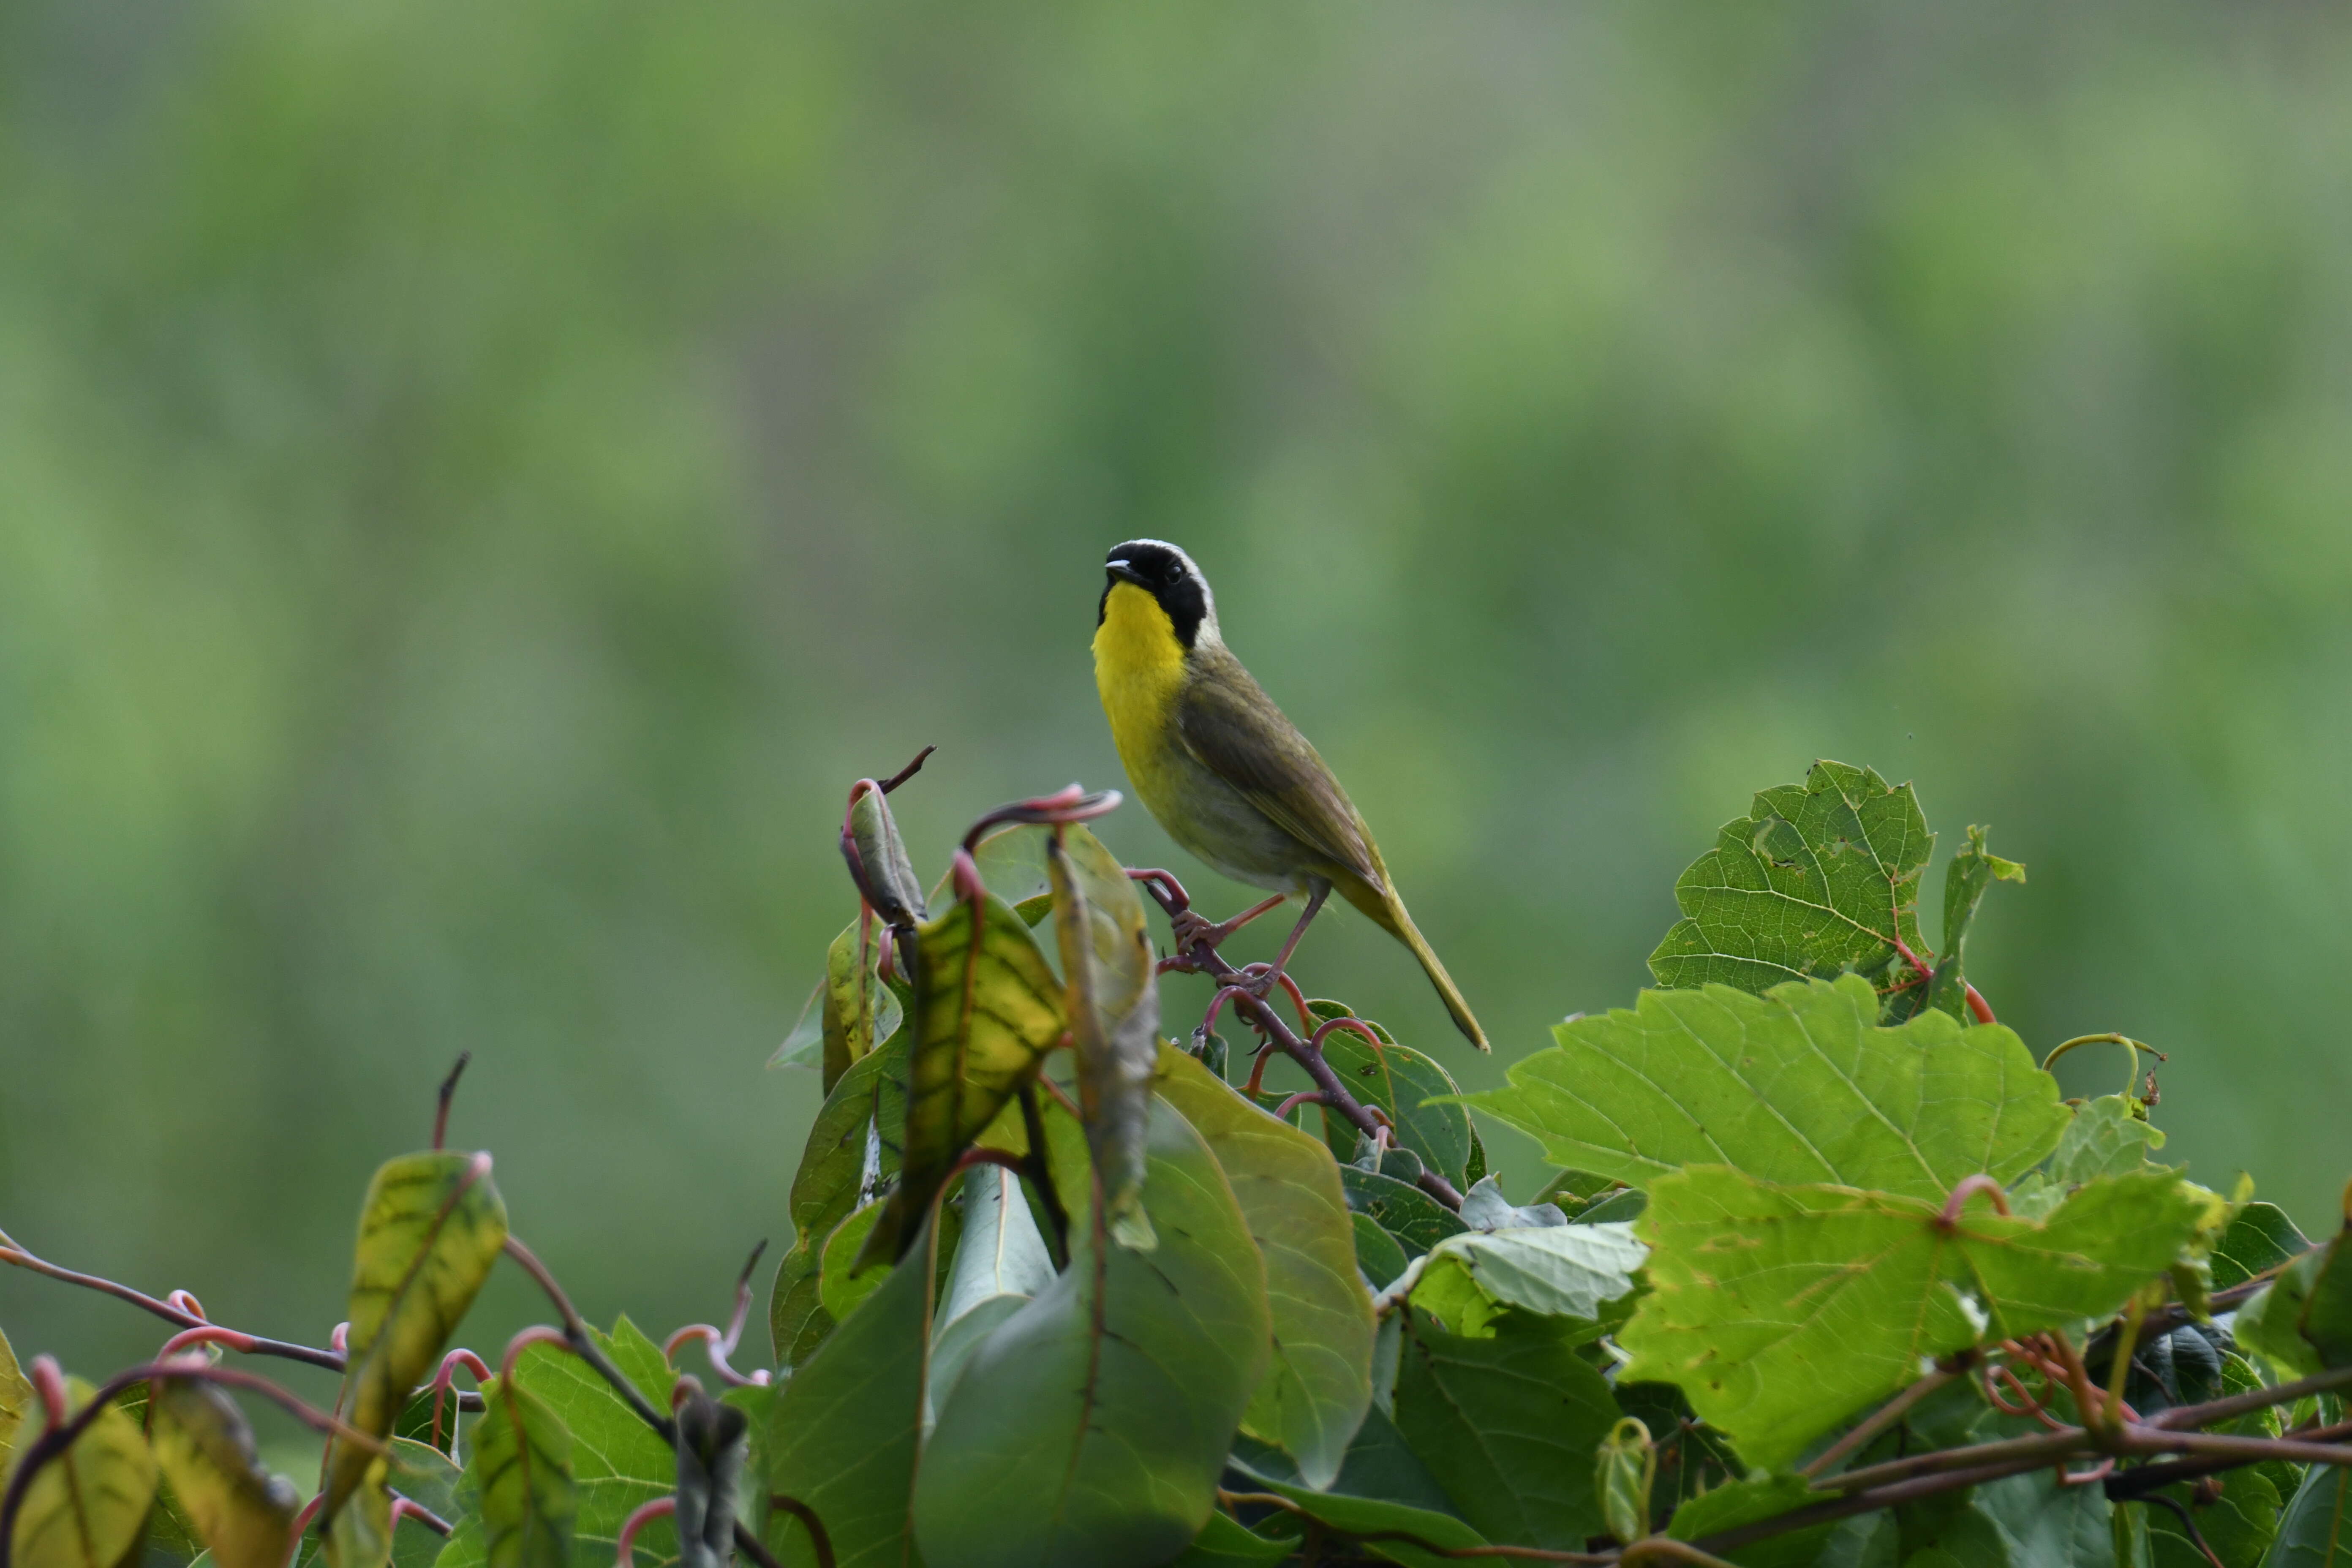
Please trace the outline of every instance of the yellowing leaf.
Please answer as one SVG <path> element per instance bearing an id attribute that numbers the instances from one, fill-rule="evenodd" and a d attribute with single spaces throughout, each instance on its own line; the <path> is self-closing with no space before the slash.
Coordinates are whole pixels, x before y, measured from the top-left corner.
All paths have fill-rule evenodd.
<path id="1" fill-rule="evenodd" d="M 292 1521 L 300 1502 L 289 1482 L 261 1468 L 251 1429 L 235 1404 L 216 1387 L 191 1378 L 164 1378 L 156 1381 L 150 1405 L 150 1439 L 156 1458 L 189 1521 L 220 1568 L 282 1568 Z"/>
<path id="2" fill-rule="evenodd" d="M 2171 1172 L 2158 1169 L 2090 1182 L 2042 1221 L 2000 1215 L 1980 1199 L 1948 1231 L 1932 1202 L 1832 1185 L 1769 1185 L 1721 1167 L 1693 1167 L 1656 1182 L 1635 1232 L 1653 1247 L 1646 1269 L 1652 1289 L 1617 1341 L 1633 1357 L 1625 1380 L 1676 1383 L 1700 1415 L 1727 1436 L 1748 1463 L 1777 1469 L 1854 1411 L 1913 1381 L 1927 1359 L 1978 1342 L 2065 1326 L 2114 1312 L 2137 1288 L 2164 1272 L 2205 1214 L 2205 1204 Z"/>
<path id="3" fill-rule="evenodd" d="M 1896 1028 L 1879 1026 L 1877 996 L 1864 979 L 1783 984 L 1761 998 L 1725 986 L 1643 993 L 1635 1008 L 1576 1019 L 1555 1027 L 1557 1046 L 1511 1065 L 1507 1088 L 1465 1097 L 1467 1102 L 1539 1139 L 1551 1163 L 1643 1185 L 1685 1164 L 1723 1164 L 1769 1182 L 1832 1184 L 1937 1200 L 1964 1176 L 1986 1171 L 2006 1184 L 2048 1155 L 2071 1121 L 2053 1078 L 2039 1069 L 2015 1033 L 2000 1026 L 1964 1027 L 1943 1013 L 1927 1013 Z"/>
<path id="4" fill-rule="evenodd" d="M 0 1332 L 0 1475 L 5 1475 L 17 1434 L 36 1406 L 37 1394 L 20 1366 L 4 1332 Z"/>
<path id="5" fill-rule="evenodd" d="M 351 1425 L 375 1436 L 388 1436 L 410 1393 L 431 1374 L 452 1331 L 472 1302 L 508 1236 L 506 1212 L 489 1176 L 489 1155 L 436 1151 L 396 1158 L 377 1171 L 363 1204 L 349 1308 L 349 1356 L 340 1411 Z M 330 1524 L 365 1474 L 373 1456 L 345 1442 L 331 1447 L 322 1522 Z"/>
<path id="6" fill-rule="evenodd" d="M 13 1529 L 10 1545 L 13 1568 L 115 1568 L 138 1539 L 157 1487 L 155 1460 L 137 1424 L 110 1405 L 93 1419 L 68 1448 L 44 1465 L 26 1486 Z M 78 1378 L 68 1382 L 69 1413 L 79 1415 L 95 1391 Z M 45 1415 L 37 1427 L 29 1422 L 20 1434 L 19 1450 L 26 1450 L 48 1429 Z"/>
<path id="7" fill-rule="evenodd" d="M 983 890 L 977 899 L 959 900 L 944 915 L 919 929 L 914 1028 L 906 1113 L 906 1142 L 900 1182 L 859 1257 L 858 1267 L 896 1259 L 911 1241 L 918 1222 L 957 1158 L 1032 1076 L 1044 1054 L 1059 1040 L 1065 1026 L 1061 989 L 1024 923 L 1011 907 Z"/>
<path id="8" fill-rule="evenodd" d="M 572 1435 L 545 1402 L 519 1384 L 492 1380 L 482 1388 L 486 1409 L 471 1428 L 473 1453 L 467 1468 L 467 1483 L 478 1503 L 488 1568 L 569 1568 L 577 1501 L 571 1467 Z"/>
<path id="9" fill-rule="evenodd" d="M 881 944 L 888 933 L 879 921 L 864 913 L 836 938 L 829 950 L 822 1015 L 823 1084 L 828 1095 L 846 1071 L 899 1028 L 903 1012 L 897 995 L 879 977 Z"/>
<path id="10" fill-rule="evenodd" d="M 1140 898 L 1115 858 L 1084 826 L 1071 826 L 1046 840 L 1059 947 L 1066 989 L 1066 1009 L 1077 1060 L 1079 1095 L 1095 1169 L 1103 1184 L 1113 1236 L 1124 1245 L 1149 1248 L 1154 1238 L 1140 1202 L 1152 1083 L 1160 1049 L 1156 967 Z"/>

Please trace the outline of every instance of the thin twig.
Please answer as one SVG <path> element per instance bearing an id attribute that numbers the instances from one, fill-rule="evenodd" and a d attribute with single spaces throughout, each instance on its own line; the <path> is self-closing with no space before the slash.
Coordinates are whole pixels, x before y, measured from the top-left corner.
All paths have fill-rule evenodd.
<path id="1" fill-rule="evenodd" d="M 925 762 L 937 749 L 936 744 L 927 744 L 900 770 L 887 780 L 878 782 L 877 787 L 886 796 L 920 771 Z"/>
<path id="2" fill-rule="evenodd" d="M 1303 1068 L 1326 1097 L 1325 1104 L 1343 1116 L 1367 1137 L 1376 1136 L 1380 1122 L 1356 1100 L 1320 1053 L 1291 1029 L 1265 999 L 1239 984 L 1244 976 L 1212 947 L 1196 942 L 1161 965 L 1206 974 L 1215 981 L 1255 1029 Z M 1189 911 L 1189 898 L 1179 881 L 1162 869 L 1130 871 L 1131 878 L 1147 887 L 1170 918 Z M 1450 1209 L 1459 1210 L 1463 1196 L 1444 1176 L 1425 1165 L 1415 1184 Z"/>
<path id="3" fill-rule="evenodd" d="M 471 1050 L 462 1050 L 439 1088 L 431 1148 L 437 1152 L 445 1147 L 446 1127 L 454 1094 L 460 1078 L 470 1062 Z"/>
<path id="4" fill-rule="evenodd" d="M 504 1245 L 504 1251 L 526 1270 L 548 1295 L 564 1321 L 564 1336 L 572 1351 L 596 1371 L 669 1447 L 676 1447 L 677 1436 L 675 1422 L 656 1410 L 603 1352 L 591 1331 L 549 1269 L 520 1239 L 509 1234 Z"/>
<path id="5" fill-rule="evenodd" d="M 68 1269 L 39 1258 L 19 1246 L 0 1246 L 0 1260 L 58 1280 L 109 1294 L 142 1309 L 184 1330 L 205 1325 L 206 1321 L 199 1314 L 168 1304 L 118 1282 Z M 346 1357 L 335 1352 L 247 1334 L 237 1348 L 254 1353 L 298 1361 L 339 1373 L 345 1368 Z"/>
<path id="6" fill-rule="evenodd" d="M 1852 1454 L 1860 1450 L 1886 1428 L 1899 1421 L 1920 1401 L 1963 1374 L 1937 1368 L 1922 1376 L 1879 1408 L 1799 1472 L 1810 1479 L 1821 1475 Z"/>
<path id="7" fill-rule="evenodd" d="M 793 1515 L 808 1532 L 820 1568 L 835 1568 L 836 1559 L 825 1528 L 814 1510 L 804 1502 L 782 1493 L 772 1493 L 770 1499 L 772 1508 L 780 1509 Z M 775 1561 L 762 1546 L 757 1555 L 762 1568 L 777 1568 Z M 747 1532 L 739 1522 L 737 1531 L 739 1545 Z"/>

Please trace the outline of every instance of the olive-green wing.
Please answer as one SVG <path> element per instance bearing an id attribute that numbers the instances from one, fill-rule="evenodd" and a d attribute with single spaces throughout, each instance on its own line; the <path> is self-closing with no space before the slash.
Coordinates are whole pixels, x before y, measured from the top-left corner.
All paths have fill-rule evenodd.
<path id="1" fill-rule="evenodd" d="M 1181 744 L 1199 762 L 1239 791 L 1269 819 L 1312 851 L 1376 888 L 1385 888 L 1385 879 L 1364 826 L 1342 788 L 1308 742 L 1232 655 L 1220 650 L 1200 663 L 1177 702 L 1174 727 Z"/>

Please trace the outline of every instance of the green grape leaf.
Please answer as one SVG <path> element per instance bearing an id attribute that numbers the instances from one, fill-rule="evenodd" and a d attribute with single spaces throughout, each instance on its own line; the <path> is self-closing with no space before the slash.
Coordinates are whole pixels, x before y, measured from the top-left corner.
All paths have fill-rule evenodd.
<path id="1" fill-rule="evenodd" d="M 925 1558 L 961 1568 L 1023 1568 L 1163 1561 L 1180 1552 L 1205 1525 L 1227 1449 L 1267 1363 L 1270 1332 L 1265 1271 L 1231 1187 L 1206 1142 L 1176 1110 L 1154 1102 L 1145 1201 L 1160 1244 L 1148 1254 L 1112 1245 L 1099 1205 L 1075 1236 L 1070 1267 L 978 1347 L 943 1407 L 915 1482 L 915 1531 Z"/>
<path id="2" fill-rule="evenodd" d="M 290 1525 L 301 1502 L 289 1482 L 261 1468 L 250 1426 L 234 1402 L 214 1385 L 191 1378 L 157 1379 L 149 1408 L 149 1438 L 156 1460 L 194 1531 L 222 1568 L 282 1568 Z"/>
<path id="3" fill-rule="evenodd" d="M 1244 1418 L 1243 1430 L 1282 1447 L 1296 1460 L 1308 1485 L 1320 1488 L 1333 1481 L 1370 1400 L 1370 1357 L 1374 1330 L 1371 1302 L 1356 1266 L 1355 1231 L 1335 1163 L 1319 1142 L 1262 1113 L 1188 1055 L 1170 1046 L 1160 1051 L 1159 1092 L 1204 1138 L 1229 1182 L 1265 1265 L 1272 1321 L 1272 1360 Z"/>
<path id="4" fill-rule="evenodd" d="M 1591 1338 L 1603 1331 L 1604 1304 L 1630 1295 L 1647 1251 L 1628 1224 L 1562 1226 L 1466 1232 L 1443 1239 L 1426 1254 L 1420 1279 L 1411 1290 L 1413 1304 L 1439 1318 L 1450 1331 L 1465 1337 L 1488 1337 L 1500 1310 L 1515 1307 L 1542 1316 L 1580 1321 L 1591 1324 Z"/>
<path id="5" fill-rule="evenodd" d="M 857 1266 L 894 1260 L 911 1242 L 916 1224 L 956 1160 L 1033 1076 L 1045 1052 L 1055 1044 L 1066 1027 L 1061 988 L 1025 925 L 1006 903 L 983 891 L 977 899 L 959 899 L 946 913 L 919 929 L 914 1033 L 906 1109 L 906 1137 L 900 1182 L 866 1243 Z"/>
<path id="6" fill-rule="evenodd" d="M 1577 1551 L 1605 1528 L 1594 1488 L 1595 1450 L 1621 1416 L 1607 1384 L 1565 1340 L 1540 1324 L 1515 1325 L 1491 1338 L 1473 1339 L 1447 1334 L 1417 1315 L 1403 1347 L 1395 1400 L 1395 1426 L 1463 1517 L 1493 1542 Z"/>
<path id="7" fill-rule="evenodd" d="M 879 789 L 861 789 L 850 807 L 842 847 L 862 870 L 863 890 L 882 920 L 894 926 L 912 925 L 926 917 L 923 893 L 886 797 Z"/>
<path id="8" fill-rule="evenodd" d="M 2298 1377 L 2352 1363 L 2352 1240 L 2351 1226 L 2326 1243 L 2302 1254 L 2239 1308 L 2233 1331 L 2241 1343 L 2263 1354 L 2287 1376 Z"/>
<path id="9" fill-rule="evenodd" d="M 1982 1201 L 1969 1205 L 1948 1231 L 1934 1203 L 1827 1185 L 1774 1186 L 1719 1167 L 1693 1167 L 1656 1182 L 1636 1233 L 1653 1247 L 1646 1269 L 1651 1289 L 1617 1341 L 1633 1357 L 1624 1379 L 1677 1384 L 1700 1416 L 1726 1435 L 1750 1464 L 1778 1469 L 1864 1405 L 1890 1394 L 1917 1376 L 1923 1358 L 2113 1312 L 2138 1287 L 2165 1270 L 2205 1214 L 2204 1202 L 2168 1170 L 2099 1179 L 2081 1188 L 2042 1222 L 2000 1215 Z"/>
<path id="10" fill-rule="evenodd" d="M 21 1426 L 37 1406 L 37 1393 L 25 1374 L 4 1332 L 0 1332 L 0 1477 L 5 1474 Z"/>
<path id="11" fill-rule="evenodd" d="M 2332 1465 L 2312 1465 L 2284 1510 L 2265 1568 L 2352 1568 L 2352 1469 Z"/>
<path id="12" fill-rule="evenodd" d="M 1934 1548 L 1906 1559 L 1906 1568 L 1927 1568 L 1931 1562 L 1999 1565 L 2002 1568 L 2105 1568 L 2111 1563 L 2114 1540 L 2111 1508 L 2098 1486 L 2060 1486 L 2051 1469 L 2042 1469 L 1985 1484 L 1949 1502 L 1949 1510 L 1933 1528 Z M 1906 1541 L 1916 1531 L 1906 1530 Z"/>
<path id="13" fill-rule="evenodd" d="M 2166 1135 L 2142 1118 L 2133 1114 L 2133 1102 L 2119 1094 L 2091 1099 L 2077 1109 L 2061 1137 L 2048 1168 L 2052 1182 L 2069 1187 L 2103 1175 L 2119 1174 L 2145 1166 L 2148 1152 L 2162 1147 Z"/>
<path id="14" fill-rule="evenodd" d="M 115 1568 L 139 1541 L 159 1480 L 156 1461 L 139 1426 L 116 1407 L 100 1413 L 65 1451 L 46 1463 L 26 1486 L 10 1538 L 11 1563 L 17 1568 Z M 79 1415 L 96 1391 L 76 1377 L 67 1381 L 68 1415 Z M 29 1448 L 49 1427 L 37 1399 L 32 1405 L 40 1426 L 21 1431 L 19 1447 Z"/>
<path id="15" fill-rule="evenodd" d="M 1335 1029 L 1324 1037 L 1323 1057 L 1355 1099 L 1390 1117 L 1397 1144 L 1418 1154 L 1427 1166 L 1461 1186 L 1476 1179 L 1467 1173 L 1475 1138 L 1467 1111 L 1452 1098 L 1459 1093 L 1458 1085 L 1440 1064 L 1424 1054 L 1397 1044 L 1380 1024 L 1363 1020 L 1382 1044 L 1377 1047 L 1351 1030 Z M 1341 1163 L 1351 1160 L 1360 1133 L 1354 1125 L 1328 1107 L 1321 1116 L 1326 1142 Z M 1308 1002 L 1308 1014 L 1319 1022 L 1356 1016 L 1342 1003 L 1320 999 Z"/>
<path id="16" fill-rule="evenodd" d="M 897 1173 L 904 1138 L 906 1067 L 910 1043 L 903 1029 L 854 1066 L 830 1091 L 812 1128 L 789 1195 L 795 1240 L 780 1265 L 771 1298 L 770 1326 L 778 1362 L 791 1366 L 806 1358 L 831 1331 L 835 1321 L 820 1303 L 822 1249 L 837 1226 L 857 1208 L 870 1174 L 877 1184 Z"/>
<path id="17" fill-rule="evenodd" d="M 676 1463 L 672 1451 L 599 1373 L 562 1346 L 543 1343 L 528 1346 L 517 1359 L 514 1382 L 569 1433 L 572 1511 L 570 1530 L 575 1553 L 603 1563 L 611 1560 L 622 1523 L 636 1507 L 673 1490 Z M 608 1336 L 590 1330 L 604 1354 L 656 1409 L 667 1410 L 677 1375 L 656 1346 L 624 1315 Z M 678 1556 L 672 1522 L 658 1519 L 641 1531 L 635 1545 L 639 1563 L 656 1568 Z"/>
<path id="18" fill-rule="evenodd" d="M 2241 1284 L 2309 1250 L 2311 1244 L 2282 1209 L 2267 1202 L 2251 1202 L 2242 1206 L 2232 1217 L 2211 1257 L 2214 1289 L 2225 1289 Z"/>
<path id="19" fill-rule="evenodd" d="M 1418 1257 L 1436 1242 L 1466 1228 L 1457 1215 L 1413 1184 L 1392 1176 L 1343 1164 L 1339 1169 L 1346 1201 L 1354 1214 L 1372 1220 L 1411 1257 Z"/>
<path id="20" fill-rule="evenodd" d="M 463 1510 L 459 1494 L 463 1471 L 446 1453 L 414 1439 L 394 1437 L 386 1480 L 395 1492 L 423 1506 L 446 1521 L 454 1521 Z M 437 1553 L 439 1543 L 436 1541 L 433 1552 Z M 282 1558 L 283 1540 L 278 1544 Z"/>
<path id="21" fill-rule="evenodd" d="M 1635 1008 L 1581 1017 L 1554 1027 L 1557 1045 L 1510 1066 L 1507 1087 L 1465 1097 L 1466 1101 L 1539 1140 L 1550 1163 L 1642 1185 L 1685 1164 L 1727 1164 L 1765 1181 L 1828 1184 L 1937 1199 L 1964 1176 L 1986 1171 L 2006 1184 L 2049 1154 L 2070 1121 L 2054 1079 L 2038 1068 L 2018 1036 L 2002 1026 L 1964 1026 L 1937 1012 L 1892 1028 L 1877 1024 L 1877 1000 L 1867 981 L 1853 976 L 1780 986 L 1761 998 L 1723 986 L 1643 993 Z"/>
<path id="22" fill-rule="evenodd" d="M 1076 1058 L 1079 1098 L 1094 1167 L 1103 1186 L 1111 1236 L 1122 1245 L 1148 1249 L 1155 1241 L 1141 1200 L 1153 1077 L 1158 1069 L 1160 1007 L 1153 953 L 1141 899 L 1116 858 L 1086 827 L 1073 826 L 1045 839 L 1055 901 L 1056 935 L 1066 985 L 1065 1006 Z"/>
<path id="23" fill-rule="evenodd" d="M 572 1436 L 554 1410 L 525 1385 L 520 1367 L 511 1382 L 492 1378 L 483 1387 L 485 1409 L 467 1432 L 472 1449 L 465 1481 L 481 1519 L 484 1558 L 489 1568 L 569 1568 L 578 1500 L 572 1471 Z"/>
<path id="24" fill-rule="evenodd" d="M 1916 919 L 1917 888 L 1934 845 L 1909 784 L 1891 788 L 1873 771 L 1823 760 L 1815 763 L 1803 784 L 1779 786 L 1756 795 L 1749 816 L 1724 825 L 1715 847 L 1691 865 L 1676 882 L 1675 898 L 1684 917 L 1670 930 L 1648 961 L 1658 984 L 1673 989 L 1721 984 L 1758 994 L 1791 979 L 1829 978 L 1850 971 L 1895 986 L 1884 998 L 1889 1022 L 1910 1016 L 1924 1005 L 1926 977 L 1898 957 L 1896 940 L 1926 959 Z"/>
<path id="25" fill-rule="evenodd" d="M 470 1305 L 504 1246 L 508 1228 L 505 1207 L 489 1176 L 490 1155 L 436 1150 L 394 1159 L 376 1172 L 362 1205 L 349 1303 L 349 1358 L 339 1411 L 350 1425 L 375 1437 L 388 1436 L 412 1390 L 430 1376 L 450 1335 Z M 321 1523 L 329 1526 L 365 1475 L 374 1457 L 347 1442 L 330 1444 Z"/>
<path id="26" fill-rule="evenodd" d="M 1962 972 L 1966 940 L 1982 897 L 1994 879 L 2022 883 L 2027 879 L 2023 865 L 1990 854 L 1986 847 L 1986 829 L 1971 824 L 1966 830 L 1967 843 L 1947 866 L 1942 932 L 1945 952 L 1935 965 L 1927 1003 L 1957 1017 L 1964 1016 L 1967 984 Z"/>
<path id="27" fill-rule="evenodd" d="M 914 1562 L 910 1508 L 925 1399 L 926 1352 L 931 1323 L 937 1249 L 926 1240 L 936 1228 L 926 1217 L 922 1235 L 861 1310 L 824 1342 L 784 1385 L 772 1405 L 762 1442 L 768 1485 L 814 1510 L 827 1530 L 839 1568 L 877 1568 Z M 785 1568 L 813 1568 L 816 1562 L 808 1533 L 788 1511 L 779 1508 L 770 1515 L 765 1542 Z"/>
<path id="28" fill-rule="evenodd" d="M 2228 1568 L 2257 1568 L 2280 1529 L 2283 1503 L 2275 1485 L 2256 1468 L 2226 1471 L 2217 1477 L 2221 1494 L 2210 1503 L 2199 1504 L 2187 1484 L 2166 1489 L 2166 1493 L 2189 1510 L 2205 1542 Z M 2147 1519 L 2153 1568 L 2210 1568 L 2210 1561 L 2186 1533 L 2179 1515 L 2159 1507 L 2150 1507 Z"/>
<path id="29" fill-rule="evenodd" d="M 880 1270 L 869 1268 L 860 1275 L 855 1268 L 868 1235 L 887 1209 L 885 1202 L 876 1202 L 856 1211 L 837 1226 L 822 1248 L 818 1294 L 824 1311 L 835 1324 L 845 1321 L 853 1311 L 887 1278 Z"/>

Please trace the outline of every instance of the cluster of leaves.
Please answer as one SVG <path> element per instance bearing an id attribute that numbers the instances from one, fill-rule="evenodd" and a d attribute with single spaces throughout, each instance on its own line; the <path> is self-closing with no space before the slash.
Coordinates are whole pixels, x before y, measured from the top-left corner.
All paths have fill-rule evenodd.
<path id="1" fill-rule="evenodd" d="M 337 1568 L 583 1568 L 647 1551 L 665 1563 L 1018 1565 L 1662 1561 L 1848 1568 L 2352 1568 L 2352 1435 L 2336 1392 L 2352 1382 L 2352 1231 L 2312 1247 L 2279 1210 L 2159 1164 L 2134 1042 L 2124 1091 L 2074 1103 L 1966 979 L 1963 939 L 1990 883 L 2023 879 L 1974 828 L 1947 873 L 1941 957 L 1922 941 L 1915 905 L 1934 840 L 1908 788 L 1831 763 L 1763 795 L 1681 879 L 1682 919 L 1652 958 L 1659 985 L 1627 1009 L 1569 1020 L 1496 1090 L 1465 1096 L 1441 1065 L 1339 1004 L 1296 998 L 1296 1024 L 1205 938 L 1156 963 L 1139 885 L 1176 913 L 1183 893 L 1165 873 L 1129 873 L 1083 824 L 1117 802 L 1068 790 L 983 816 L 927 894 L 877 783 L 854 790 L 841 840 L 860 902 L 783 1057 L 820 1069 L 827 1094 L 790 1186 L 794 1237 L 769 1297 L 775 1369 L 734 1370 L 750 1273 L 727 1329 L 695 1324 L 657 1346 L 626 1321 L 593 1331 L 508 1228 L 485 1156 L 432 1151 L 385 1165 L 365 1200 L 347 1337 L 331 1351 L 277 1344 L 205 1323 L 194 1305 L 68 1274 L 8 1243 L 0 1258 L 111 1290 L 181 1328 L 157 1361 L 92 1388 L 0 1352 L 0 1445 L 11 1448 L 0 1568 L 121 1568 L 144 1547 L 224 1568 L 280 1568 L 314 1552 Z M 519 1335 L 497 1369 L 448 1342 L 501 1254 L 545 1286 L 563 1324 Z M 326 1435 L 321 1489 L 308 1509 L 261 1468 L 229 1386 L 279 1399 Z M 341 1366 L 344 1390 L 331 1415 L 208 1359 L 219 1347 Z M 1533 1136 L 1556 1171 L 1529 1204 L 1504 1196 L 1471 1110 Z M 1224 983 L 1188 1047 L 1162 1037 L 1155 975 L 1174 965 Z M 1263 1041 L 1247 1073 L 1210 1026 L 1226 1004 Z M 726 1389 L 715 1399 L 672 1361 L 698 1338 Z M 1313 1088 L 1268 1089 L 1266 1062 L 1286 1058 Z"/>

